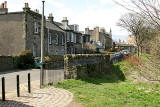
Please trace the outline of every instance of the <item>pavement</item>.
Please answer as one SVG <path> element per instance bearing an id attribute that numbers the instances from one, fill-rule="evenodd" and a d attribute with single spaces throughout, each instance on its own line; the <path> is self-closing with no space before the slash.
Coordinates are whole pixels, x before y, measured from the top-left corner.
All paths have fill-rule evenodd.
<path id="1" fill-rule="evenodd" d="M 6 96 L 6 101 L 0 101 L 0 107 L 67 107 L 72 103 L 73 99 L 73 94 L 70 92 L 66 90 L 59 88 L 55 88 L 52 86 L 41 89 L 40 88 L 39 84 L 40 82 L 39 80 L 35 80 L 31 82 L 31 93 L 28 93 L 27 83 L 24 80 L 24 83 L 21 83 L 20 88 L 20 97 L 17 97 L 16 90 L 12 91 L 11 90 L 7 91 Z M 1 98 L 1 93 L 0 95 L 0 100 Z M 10 73 L 9 76 L 11 75 Z M 11 88 L 13 87 L 9 87 Z M 27 72 L 28 74 L 28 71 Z"/>

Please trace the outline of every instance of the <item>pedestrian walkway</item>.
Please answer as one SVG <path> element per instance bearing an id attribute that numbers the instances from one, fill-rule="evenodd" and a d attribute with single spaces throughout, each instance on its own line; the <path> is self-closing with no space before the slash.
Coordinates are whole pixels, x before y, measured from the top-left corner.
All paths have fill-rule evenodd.
<path id="1" fill-rule="evenodd" d="M 21 85 L 21 97 L 16 97 L 16 92 L 8 93 L 6 96 L 6 100 L 8 100 L 4 102 L 0 101 L 0 107 L 64 107 L 71 103 L 73 99 L 73 94 L 66 90 L 58 88 L 50 87 L 45 88 L 41 89 L 37 88 L 39 87 L 38 83 L 40 82 L 38 81 L 34 82 L 32 82 L 32 92 L 31 94 L 27 93 L 27 84 L 25 84 Z"/>

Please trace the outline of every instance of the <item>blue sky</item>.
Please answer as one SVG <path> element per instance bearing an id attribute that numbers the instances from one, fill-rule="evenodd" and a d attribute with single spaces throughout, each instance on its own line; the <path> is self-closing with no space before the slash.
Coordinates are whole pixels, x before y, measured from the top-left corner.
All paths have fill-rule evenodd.
<path id="1" fill-rule="evenodd" d="M 45 14 L 47 17 L 49 13 L 52 13 L 55 21 L 61 21 L 63 17 L 68 17 L 69 21 L 69 24 L 79 24 L 80 28 L 80 30 L 84 30 L 85 27 L 90 27 L 88 28 L 93 29 L 95 26 L 104 27 L 108 33 L 111 27 L 112 29 L 113 35 L 113 39 L 115 40 L 122 39 L 120 40 L 125 40 L 128 35 L 128 32 L 117 26 L 116 25 L 116 24 L 121 16 L 122 15 L 127 12 L 126 10 L 116 4 L 111 0 L 45 0 Z M 22 11 L 25 2 L 28 2 L 32 10 L 37 9 L 41 12 L 42 8 L 42 4 L 41 0 L 7 0 L 8 4 L 9 11 Z"/>

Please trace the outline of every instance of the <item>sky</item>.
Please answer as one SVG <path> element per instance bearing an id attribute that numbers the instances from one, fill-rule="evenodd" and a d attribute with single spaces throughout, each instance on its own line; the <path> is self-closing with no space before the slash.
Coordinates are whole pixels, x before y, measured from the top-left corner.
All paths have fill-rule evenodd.
<path id="1" fill-rule="evenodd" d="M 119 19 L 123 14 L 127 13 L 127 10 L 126 10 L 122 7 L 116 4 L 111 0 L 45 0 L 45 16 L 48 16 L 48 14 L 52 13 L 54 17 L 54 20 L 60 22 L 62 21 L 63 17 L 67 17 L 69 21 L 69 24 L 78 24 L 80 28 L 81 31 L 84 31 L 85 28 L 88 27 L 91 29 L 92 29 L 97 26 L 102 27 L 104 27 L 108 33 L 110 31 L 110 27 L 112 29 L 113 39 L 114 40 L 120 40 L 118 39 L 124 40 L 126 39 L 129 33 L 125 30 L 116 25 Z M 24 3 L 27 2 L 29 3 L 29 7 L 33 10 L 38 9 L 41 14 L 42 6 L 42 0 L 7 0 L 9 11 L 10 12 L 18 11 L 22 11 L 23 6 L 24 8 Z M 2 1 L 0 3 L 4 1 L 0 0 Z"/>

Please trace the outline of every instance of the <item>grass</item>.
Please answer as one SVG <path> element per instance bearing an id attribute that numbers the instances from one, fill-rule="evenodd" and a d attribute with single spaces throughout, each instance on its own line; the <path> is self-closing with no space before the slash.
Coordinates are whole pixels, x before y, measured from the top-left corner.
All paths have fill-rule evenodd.
<path id="1" fill-rule="evenodd" d="M 126 77 L 130 74 L 129 73 L 134 71 L 135 67 L 131 65 L 126 61 L 122 61 L 122 62 L 116 64 L 111 67 L 112 68 L 112 72 L 111 72 L 107 75 L 101 74 L 97 75 L 94 77 L 90 77 L 85 80 L 80 79 L 78 80 L 66 80 L 62 82 L 55 84 L 55 87 L 67 89 L 68 90 L 74 94 L 76 101 L 81 103 L 86 107 L 160 107 L 160 84 L 141 83 L 137 82 L 136 83 Z M 150 56 L 141 56 L 144 60 L 148 58 L 145 58 Z"/>

